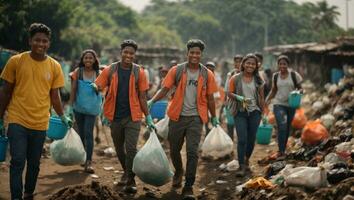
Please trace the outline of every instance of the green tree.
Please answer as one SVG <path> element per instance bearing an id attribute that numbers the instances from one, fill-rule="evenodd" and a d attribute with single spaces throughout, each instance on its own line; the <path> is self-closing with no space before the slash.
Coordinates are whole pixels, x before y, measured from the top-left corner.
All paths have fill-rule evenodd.
<path id="1" fill-rule="evenodd" d="M 70 0 L 64 0 L 60 1 L 52 0 L 38 0 L 28 1 L 24 0 L 12 1 L 7 1 L 1 0 L 0 7 L 0 15 L 1 19 L 0 26 L 0 44 L 7 48 L 22 51 L 27 49 L 28 38 L 27 31 L 29 25 L 35 22 L 39 22 L 44 23 L 52 29 L 52 46 L 51 51 L 55 52 L 58 46 L 56 45 L 60 37 L 60 30 L 67 26 L 71 15 L 70 9 L 73 5 Z"/>

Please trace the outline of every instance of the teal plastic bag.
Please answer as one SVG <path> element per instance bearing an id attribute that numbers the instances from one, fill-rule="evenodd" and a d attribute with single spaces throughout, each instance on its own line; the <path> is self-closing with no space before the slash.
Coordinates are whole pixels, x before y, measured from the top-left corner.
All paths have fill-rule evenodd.
<path id="1" fill-rule="evenodd" d="M 145 144 L 136 155 L 133 162 L 133 172 L 145 183 L 155 186 L 161 186 L 169 182 L 174 174 L 171 170 L 168 159 L 159 141 L 155 131 L 151 131 L 149 138 Z"/>
<path id="2" fill-rule="evenodd" d="M 89 81 L 79 80 L 78 81 L 78 82 L 76 98 L 75 102 L 73 106 L 74 110 L 81 113 L 91 115 L 99 115 L 101 111 L 102 100 L 102 96 L 100 93 L 96 93 L 90 84 L 93 83 Z"/>
<path id="3" fill-rule="evenodd" d="M 226 119 L 226 123 L 229 125 L 234 125 L 234 117 L 231 113 L 229 109 L 226 107 L 224 107 L 223 111 Z"/>
<path id="4" fill-rule="evenodd" d="M 80 138 L 80 137 L 73 128 L 71 128 L 63 139 L 54 141 L 50 146 L 50 151 L 52 159 L 58 164 L 66 166 L 73 165 L 81 164 L 85 163 L 86 159 L 86 154 L 85 149 Z"/>

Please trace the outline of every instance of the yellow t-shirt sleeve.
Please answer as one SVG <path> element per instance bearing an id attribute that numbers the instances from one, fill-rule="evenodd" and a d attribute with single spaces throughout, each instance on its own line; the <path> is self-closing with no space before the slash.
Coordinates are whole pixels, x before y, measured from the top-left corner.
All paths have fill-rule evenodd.
<path id="1" fill-rule="evenodd" d="M 18 57 L 14 56 L 10 58 L 5 66 L 5 67 L 2 73 L 1 74 L 1 78 L 6 81 L 10 83 L 14 83 L 16 79 L 16 74 L 17 62 L 18 62 L 16 58 Z"/>
<path id="2" fill-rule="evenodd" d="M 52 84 L 51 88 L 53 89 L 57 88 L 64 87 L 64 77 L 62 69 L 60 64 L 56 62 L 55 61 L 54 73 L 53 73 L 54 75 Z"/>

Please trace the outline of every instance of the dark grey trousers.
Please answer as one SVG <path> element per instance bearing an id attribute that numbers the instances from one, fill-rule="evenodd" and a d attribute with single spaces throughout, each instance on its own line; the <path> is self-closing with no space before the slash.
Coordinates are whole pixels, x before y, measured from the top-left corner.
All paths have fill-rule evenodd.
<path id="1" fill-rule="evenodd" d="M 168 138 L 170 145 L 170 154 L 172 162 L 174 166 L 176 175 L 180 175 L 183 171 L 183 165 L 181 156 L 180 152 L 182 148 L 184 142 L 184 138 L 186 138 L 186 143 L 187 161 L 185 177 L 185 186 L 191 186 L 194 184 L 198 162 L 198 149 L 200 141 L 203 124 L 199 116 L 195 116 L 189 117 L 185 116 L 181 116 L 178 121 L 174 121 L 170 120 L 169 125 L 169 133 Z"/>
<path id="2" fill-rule="evenodd" d="M 131 116 L 123 119 L 118 122 L 114 121 L 111 126 L 111 134 L 117 154 L 119 160 L 125 173 L 127 174 L 129 178 L 134 178 L 135 175 L 132 170 L 133 161 L 135 156 L 137 152 L 137 144 L 139 136 L 141 126 L 141 122 L 139 121 L 136 122 L 132 121 Z"/>

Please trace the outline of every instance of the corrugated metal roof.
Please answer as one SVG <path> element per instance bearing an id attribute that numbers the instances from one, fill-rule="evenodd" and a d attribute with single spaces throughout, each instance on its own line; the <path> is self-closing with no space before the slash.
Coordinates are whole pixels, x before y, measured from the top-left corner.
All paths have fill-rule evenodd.
<path id="1" fill-rule="evenodd" d="M 335 51 L 333 52 L 329 52 L 329 55 L 344 56 L 354 56 L 354 51 L 349 51 L 345 52 L 341 51 Z"/>
<path id="2" fill-rule="evenodd" d="M 322 43 L 310 42 L 312 43 L 303 43 L 295 44 L 281 45 L 266 47 L 265 46 L 264 51 L 271 52 L 275 54 L 277 54 L 289 52 L 300 52 L 305 51 L 318 52 L 322 52 L 334 50 L 339 48 L 345 45 L 346 46 L 353 46 L 354 49 L 354 37 L 343 37 L 341 38 L 337 38 L 336 40 L 328 42 Z"/>

